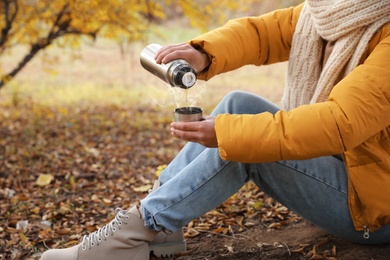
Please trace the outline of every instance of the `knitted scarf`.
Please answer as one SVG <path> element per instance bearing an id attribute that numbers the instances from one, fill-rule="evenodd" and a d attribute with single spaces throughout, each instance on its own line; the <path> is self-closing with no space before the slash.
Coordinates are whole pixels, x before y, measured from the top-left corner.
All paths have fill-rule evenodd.
<path id="1" fill-rule="evenodd" d="M 359 63 L 360 59 L 367 48 L 370 40 L 377 31 L 386 23 L 390 21 L 390 0 L 307 0 L 301 12 L 293 38 L 289 61 L 287 80 L 282 102 L 285 109 L 289 110 L 301 105 L 325 101 L 339 77 L 344 77 L 354 69 Z M 325 65 L 321 64 L 323 53 L 323 40 L 335 43 L 332 51 Z"/>

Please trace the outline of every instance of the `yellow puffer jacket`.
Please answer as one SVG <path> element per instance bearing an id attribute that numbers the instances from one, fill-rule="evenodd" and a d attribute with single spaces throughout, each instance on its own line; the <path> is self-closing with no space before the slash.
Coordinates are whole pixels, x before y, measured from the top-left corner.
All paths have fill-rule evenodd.
<path id="1" fill-rule="evenodd" d="M 215 123 L 220 155 L 225 160 L 244 162 L 261 162 L 296 159 L 305 159 L 343 153 L 349 177 L 349 207 L 356 230 L 374 231 L 390 222 L 390 51 L 390 22 L 379 30 L 371 40 L 368 48 L 361 60 L 361 64 L 335 86 L 326 102 L 302 106 L 290 111 L 282 110 L 275 114 L 265 113 L 254 115 L 236 115 L 226 114 L 217 116 Z M 199 74 L 199 78 L 206 80 L 220 73 L 235 69 L 247 64 L 264 65 L 288 60 L 293 34 L 302 6 L 280 10 L 257 17 L 249 17 L 232 20 L 222 27 L 191 40 L 191 45 L 208 53 L 212 61 L 210 67 Z"/>

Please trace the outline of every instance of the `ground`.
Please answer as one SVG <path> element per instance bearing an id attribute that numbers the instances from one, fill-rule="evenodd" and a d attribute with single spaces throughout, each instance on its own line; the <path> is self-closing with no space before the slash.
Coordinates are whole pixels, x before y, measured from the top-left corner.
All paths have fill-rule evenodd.
<path id="1" fill-rule="evenodd" d="M 85 83 L 80 84 L 82 77 L 96 79 L 100 82 L 110 75 L 119 78 L 120 69 L 98 71 L 93 76 L 87 73 L 94 65 L 107 64 L 112 68 L 120 59 L 108 52 L 104 58 L 91 51 L 83 53 L 90 62 L 85 64 L 86 72 L 77 67 L 77 73 L 73 73 L 72 88 L 58 85 L 66 80 L 52 79 L 42 74 L 39 66 L 31 66 L 26 82 L 35 88 L 29 94 L 19 88 L 22 84 L 1 93 L 0 114 L 0 260 L 36 260 L 47 248 L 64 248 L 79 242 L 84 234 L 91 233 L 111 220 L 116 207 L 127 208 L 144 196 L 156 178 L 156 169 L 171 161 L 183 144 L 171 137 L 169 127 L 172 117 L 171 110 L 166 107 L 146 107 L 141 101 L 149 101 L 149 95 L 128 95 L 140 87 L 134 83 L 138 76 L 144 90 L 153 79 L 141 70 L 133 74 L 128 87 L 115 87 L 110 82 L 87 91 L 89 85 Z M 176 260 L 255 259 L 368 259 L 377 260 L 390 258 L 390 246 L 366 246 L 353 244 L 332 236 L 308 223 L 268 197 L 252 185 L 248 185 L 218 208 L 195 220 L 185 228 L 189 250 L 176 256 Z M 260 75 L 256 67 L 230 73 L 216 81 L 208 82 L 202 106 L 207 114 L 220 98 L 229 91 L 240 89 L 259 93 L 274 102 L 282 95 L 281 81 L 286 70 L 285 63 L 277 67 L 263 67 Z M 70 97 L 69 93 L 83 101 L 79 103 L 61 104 L 56 97 Z M 56 88 L 43 88 L 37 83 L 44 79 L 53 81 L 45 83 L 49 86 L 55 84 Z M 51 97 L 33 98 L 29 96 L 43 92 Z M 191 89 L 191 93 L 198 93 L 203 84 Z M 12 102 L 4 102 L 8 96 Z M 140 68 L 138 61 L 133 67 Z M 88 97 L 94 101 L 88 104 Z M 45 101 L 43 105 L 36 100 Z M 125 104 L 119 102 L 123 99 Z"/>
<path id="2" fill-rule="evenodd" d="M 128 208 L 147 194 L 158 174 L 165 167 L 161 163 L 170 161 L 183 144 L 171 137 L 168 128 L 171 121 L 171 115 L 148 109 L 115 106 L 76 108 L 51 108 L 30 104 L 25 104 L 18 107 L 2 106 L 0 114 L 0 193 L 0 260 L 16 259 L 34 260 L 39 258 L 42 252 L 50 248 L 66 248 L 79 242 L 84 235 L 94 231 L 111 221 L 116 207 Z M 389 259 L 390 246 L 365 246 L 349 243 L 326 233 L 306 222 L 265 194 L 252 183 L 248 183 L 220 206 L 189 223 L 184 229 L 189 249 L 177 255 L 177 260 L 202 259 L 206 260 L 221 259 Z"/>
<path id="3" fill-rule="evenodd" d="M 380 246 L 368 246 L 355 244 L 342 240 L 323 231 L 313 225 L 302 220 L 300 222 L 287 225 L 278 230 L 270 230 L 261 225 L 257 225 L 242 233 L 235 236 L 227 236 L 215 234 L 205 233 L 195 238 L 188 240 L 188 250 L 192 251 L 190 255 L 179 257 L 178 260 L 197 259 L 217 260 L 218 259 L 243 259 L 247 260 L 264 259 L 360 259 L 381 260 L 389 259 L 390 255 L 390 246 L 386 245 Z"/>

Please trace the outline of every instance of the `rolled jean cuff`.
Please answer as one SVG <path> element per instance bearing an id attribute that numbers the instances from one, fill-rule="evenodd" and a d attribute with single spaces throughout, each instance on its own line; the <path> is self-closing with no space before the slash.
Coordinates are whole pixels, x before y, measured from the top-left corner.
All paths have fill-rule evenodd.
<path id="1" fill-rule="evenodd" d="M 166 233 L 171 233 L 170 231 L 165 229 L 164 227 L 158 226 L 155 222 L 153 215 L 144 207 L 143 208 L 141 204 L 141 208 L 144 220 L 144 226 L 150 229 L 158 231 L 163 231 Z"/>

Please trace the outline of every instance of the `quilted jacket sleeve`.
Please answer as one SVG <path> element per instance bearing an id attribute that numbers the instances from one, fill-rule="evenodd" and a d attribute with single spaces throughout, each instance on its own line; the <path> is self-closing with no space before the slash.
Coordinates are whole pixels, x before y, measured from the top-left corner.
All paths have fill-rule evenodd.
<path id="1" fill-rule="evenodd" d="M 280 10 L 256 17 L 248 17 L 231 20 L 224 26 L 195 38 L 189 42 L 193 47 L 201 49 L 209 55 L 211 59 L 211 64 L 208 69 L 199 73 L 198 78 L 207 80 L 218 74 L 236 69 L 245 65 L 257 65 L 270 64 L 288 60 L 292 37 L 294 30 L 302 5 Z"/>
<path id="2" fill-rule="evenodd" d="M 371 137 L 383 131 L 389 132 L 390 116 L 390 56 L 390 25 L 386 25 L 387 31 L 378 43 L 370 43 L 371 52 L 362 64 L 356 68 L 333 88 L 329 98 L 326 102 L 302 106 L 290 111 L 280 111 L 274 115 L 267 113 L 263 113 L 255 115 L 218 115 L 215 124 L 221 158 L 228 160 L 246 162 L 257 162 L 274 161 L 284 159 L 304 159 L 341 153 L 363 145 Z"/>

